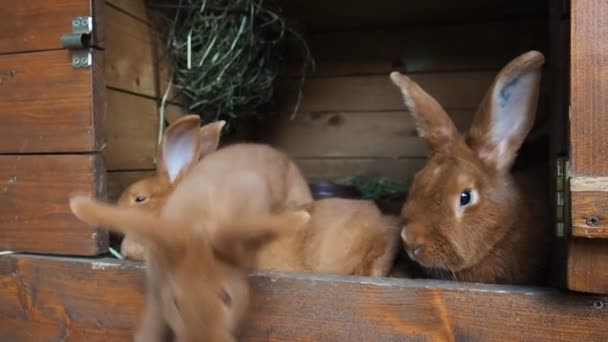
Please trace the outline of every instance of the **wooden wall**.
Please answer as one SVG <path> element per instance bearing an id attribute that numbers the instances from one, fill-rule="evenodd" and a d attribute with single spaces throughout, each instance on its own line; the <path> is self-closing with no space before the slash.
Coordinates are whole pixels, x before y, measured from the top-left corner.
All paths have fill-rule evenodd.
<path id="1" fill-rule="evenodd" d="M 399 91 L 387 77 L 392 70 L 408 73 L 443 105 L 461 130 L 467 128 L 479 102 L 499 69 L 517 55 L 531 49 L 547 51 L 547 26 L 544 1 L 525 2 L 515 1 L 509 3 L 468 1 L 446 6 L 446 2 L 433 0 L 423 2 L 383 0 L 371 6 L 356 2 L 333 1 L 321 8 L 308 1 L 281 1 L 286 14 L 307 31 L 306 37 L 317 63 L 316 72 L 309 74 L 303 90 L 302 103 L 294 121 L 289 118 L 297 96 L 301 65 L 297 58 L 292 58 L 276 90 L 276 109 L 278 117 L 261 125 L 256 132 L 257 139 L 281 147 L 295 158 L 309 178 L 336 179 L 357 175 L 379 175 L 402 180 L 410 178 L 425 162 L 426 148 L 417 135 L 413 121 L 404 109 Z"/>

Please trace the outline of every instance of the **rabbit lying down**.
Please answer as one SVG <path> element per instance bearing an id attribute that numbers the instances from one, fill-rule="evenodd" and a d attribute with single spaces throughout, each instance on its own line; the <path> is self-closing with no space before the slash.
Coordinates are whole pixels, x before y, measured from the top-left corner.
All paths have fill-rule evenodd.
<path id="1" fill-rule="evenodd" d="M 500 71 L 484 97 L 467 136 L 459 135 L 452 121 L 439 103 L 412 80 L 396 71 L 389 76 L 402 93 L 405 105 L 414 118 L 420 136 L 430 148 L 430 158 L 424 168 L 415 177 L 402 212 L 403 225 L 401 236 L 409 257 L 421 266 L 426 276 L 463 281 L 520 284 L 535 284 L 542 280 L 548 260 L 548 202 L 541 188 L 544 178 L 535 174 L 535 168 L 518 175 L 511 175 L 511 167 L 518 151 L 533 125 L 537 107 L 541 73 L 544 57 L 540 52 L 530 51 L 514 59 Z"/>
<path id="2" fill-rule="evenodd" d="M 142 322 L 136 334 L 136 341 L 163 341 L 166 336 L 173 334 L 178 341 L 235 341 L 239 325 L 246 313 L 249 301 L 249 288 L 247 272 L 260 246 L 283 234 L 288 234 L 305 224 L 311 218 L 305 210 L 283 210 L 286 194 L 276 191 L 276 181 L 271 174 L 261 173 L 264 168 L 242 167 L 247 161 L 237 161 L 238 157 L 248 158 L 237 154 L 226 158 L 219 154 L 217 158 L 205 158 L 184 174 L 182 169 L 171 166 L 197 159 L 200 154 L 199 117 L 184 118 L 175 129 L 183 130 L 175 145 L 194 147 L 182 149 L 179 155 L 170 158 L 166 172 L 169 180 L 181 179 L 156 213 L 136 208 L 105 204 L 86 197 L 76 196 L 70 199 L 71 209 L 78 218 L 91 225 L 100 225 L 135 235 L 140 238 L 144 248 L 146 264 L 147 293 Z"/>
<path id="3" fill-rule="evenodd" d="M 294 234 L 285 234 L 280 238 L 261 246 L 254 263 L 256 268 L 284 271 L 387 276 L 399 245 L 399 239 L 396 218 L 384 216 L 372 201 L 331 198 L 314 202 L 306 181 L 297 167 L 286 155 L 266 145 L 252 144 L 235 144 L 217 151 L 223 121 L 213 122 L 200 128 L 200 153 L 188 153 L 193 159 L 178 157 L 193 147 L 177 141 L 183 140 L 182 135 L 187 131 L 182 128 L 190 119 L 184 117 L 173 124 L 166 130 L 159 158 L 159 167 L 156 175 L 137 181 L 124 190 L 118 201 L 120 207 L 136 207 L 152 212 L 159 213 L 162 206 L 178 185 L 181 178 L 170 179 L 167 170 L 174 168 L 185 176 L 199 160 L 220 160 L 227 165 L 235 159 L 233 166 L 254 168 L 260 173 L 271 175 L 272 191 L 285 196 L 278 203 L 279 209 L 294 208 L 305 210 L 312 215 L 312 220 Z M 126 233 L 120 250 L 127 259 L 143 260 L 144 248 L 135 234 Z M 258 159 L 265 162 L 258 163 Z"/>

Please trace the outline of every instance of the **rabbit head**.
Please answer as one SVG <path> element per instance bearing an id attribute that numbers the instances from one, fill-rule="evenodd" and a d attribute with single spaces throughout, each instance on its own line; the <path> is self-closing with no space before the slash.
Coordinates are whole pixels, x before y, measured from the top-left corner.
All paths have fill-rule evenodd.
<path id="1" fill-rule="evenodd" d="M 249 299 L 249 289 L 245 265 L 255 246 L 305 224 L 310 216 L 304 211 L 293 211 L 280 214 L 246 218 L 227 223 L 218 229 L 200 229 L 205 223 L 169 220 L 136 208 L 126 208 L 102 203 L 83 196 L 73 196 L 70 200 L 70 207 L 77 217 L 88 224 L 99 225 L 127 233 L 135 233 L 142 239 L 149 256 L 147 270 L 148 291 L 144 312 L 144 318 L 137 334 L 136 341 L 158 341 L 168 334 L 175 336 L 177 341 L 236 341 L 235 337 L 238 333 L 238 326 L 245 314 Z"/>
<path id="2" fill-rule="evenodd" d="M 517 153 L 534 123 L 537 106 L 541 73 L 544 57 L 540 52 L 531 51 L 521 55 L 510 62 L 500 71 L 484 97 L 467 135 L 461 136 L 448 115 L 439 103 L 412 80 L 397 72 L 391 73 L 390 78 L 400 88 L 405 105 L 415 121 L 419 135 L 429 147 L 430 156 L 426 165 L 416 175 L 402 211 L 404 222 L 401 235 L 408 255 L 425 268 L 456 272 L 471 268 L 485 258 L 525 214 L 520 212 L 523 195 L 515 185 L 510 170 Z"/>

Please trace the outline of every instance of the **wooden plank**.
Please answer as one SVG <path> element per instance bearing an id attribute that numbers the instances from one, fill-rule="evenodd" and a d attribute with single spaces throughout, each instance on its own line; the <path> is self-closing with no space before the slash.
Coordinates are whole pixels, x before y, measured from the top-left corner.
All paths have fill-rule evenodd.
<path id="1" fill-rule="evenodd" d="M 602 294 L 608 294 L 608 240 L 600 239 L 571 238 L 568 242 L 568 257 L 567 280 L 568 289 L 582 292 Z"/>
<path id="2" fill-rule="evenodd" d="M 156 100 L 124 92 L 107 89 L 107 145 L 103 153 L 104 159 L 108 170 L 130 170 L 153 169 L 155 166 L 159 116 Z M 173 116 L 182 111 L 182 108 L 176 105 L 169 105 L 166 110 Z"/>
<path id="3" fill-rule="evenodd" d="M 114 7 L 106 5 L 105 10 L 106 50 L 105 48 L 106 64 L 105 74 L 107 86 L 118 89 L 157 98 L 162 98 L 170 76 L 168 64 L 165 59 L 161 60 L 160 56 L 167 56 L 159 51 L 162 44 L 156 31 L 147 24 L 130 16 Z"/>
<path id="4" fill-rule="evenodd" d="M 119 197 L 122 191 L 131 184 L 145 177 L 151 176 L 155 173 L 154 170 L 150 170 L 146 171 L 124 171 L 108 172 L 108 183 L 107 196 L 108 200 L 112 202 L 116 201 Z"/>
<path id="5" fill-rule="evenodd" d="M 71 213 L 68 203 L 68 196 L 74 192 L 82 192 L 102 196 L 105 191 L 105 173 L 99 155 L 14 155 L 12 156 L 0 156 L 0 177 L 3 181 L 2 191 L 0 191 L 0 250 L 8 250 L 39 253 L 90 255 L 96 255 L 107 251 L 108 236 L 105 230 L 91 228 L 81 222 Z"/>
<path id="6" fill-rule="evenodd" d="M 305 177 L 313 181 L 322 180 L 339 180 L 356 176 L 385 177 L 393 180 L 402 181 L 411 180 L 415 173 L 423 167 L 426 162 L 426 158 L 404 158 L 400 159 L 384 158 L 309 158 L 305 159 L 295 159 L 296 164 L 300 167 Z"/>
<path id="7" fill-rule="evenodd" d="M 555 291 L 550 289 L 402 279 L 347 277 L 259 272 L 252 275 L 254 313 L 245 322 L 241 339 L 247 341 L 410 341 L 428 340 L 456 341 L 605 341 L 608 337 L 608 311 L 604 304 L 608 298 Z M 105 259 L 56 258 L 14 255 L 0 257 L 0 336 L 1 340 L 58 340 L 67 339 L 94 341 L 129 341 L 143 303 L 144 280 L 142 264 Z"/>
<path id="8" fill-rule="evenodd" d="M 520 54 L 533 49 L 543 51 L 547 49 L 547 39 L 546 25 L 540 21 L 519 21 L 513 21 L 447 26 L 416 27 L 401 29 L 397 31 L 376 30 L 362 31 L 336 31 L 311 34 L 306 37 L 316 63 L 316 70 L 309 77 L 345 76 L 377 74 L 388 74 L 392 71 L 399 70 L 407 73 L 485 70 L 499 70 L 512 59 Z M 299 57 L 299 46 L 292 46 L 290 53 L 290 62 L 287 72 L 292 76 L 301 74 L 301 61 Z"/>
<path id="9" fill-rule="evenodd" d="M 608 97 L 602 95 L 608 93 L 608 80 L 605 76 L 608 71 L 608 45 L 604 37 L 608 36 L 608 22 L 597 19 L 608 16 L 608 3 L 600 0 L 591 0 L 587 1 L 573 1 L 571 5 L 571 93 L 570 97 L 571 105 L 570 135 L 571 149 L 571 171 L 573 176 L 608 176 L 608 159 L 604 158 L 608 145 L 608 135 L 605 134 L 608 129 L 608 118 L 605 114 L 608 110 Z"/>
<path id="10" fill-rule="evenodd" d="M 290 114 L 279 115 L 274 122 L 270 123 L 258 130 L 260 139 L 273 145 L 278 146 L 294 157 L 402 157 L 424 157 L 427 153 L 427 148 L 424 142 L 418 136 L 414 122 L 410 114 L 404 111 L 394 112 L 306 113 L 296 116 L 295 120 L 290 120 Z M 451 116 L 460 130 L 467 130 L 475 111 L 468 111 L 454 111 Z"/>
<path id="11" fill-rule="evenodd" d="M 123 11 L 136 18 L 144 22 L 149 22 L 148 16 L 148 12 L 146 4 L 146 0 L 105 0 L 107 5 L 109 4 L 116 8 L 118 8 Z"/>
<path id="12" fill-rule="evenodd" d="M 90 69 L 73 69 L 71 65 L 70 52 L 65 50 L 0 56 L 0 116 L 4 119 L 0 129 L 0 153 L 88 152 L 98 150 L 103 142 L 103 129 L 95 125 L 103 114 L 103 99 L 96 82 L 103 84 L 103 79 L 99 80 L 95 71 L 103 66 L 99 58 L 101 53 L 94 51 L 94 67 Z"/>
<path id="13" fill-rule="evenodd" d="M 388 75 L 348 77 L 340 77 L 309 79 L 305 83 L 299 113 L 321 112 L 390 111 L 399 111 L 404 110 L 401 94 L 390 80 Z M 483 96 L 495 77 L 496 72 L 456 72 L 452 73 L 420 74 L 411 75 L 420 85 L 447 109 L 470 109 L 477 108 Z M 298 79 L 277 81 L 276 95 L 277 111 L 283 113 L 292 113 L 297 96 L 300 83 Z"/>
<path id="14" fill-rule="evenodd" d="M 103 30 L 101 30 L 102 13 L 98 10 L 100 1 L 84 0 L 58 0 L 50 2 L 46 0 L 29 0 L 25 1 L 0 1 L 0 54 L 5 53 L 30 52 L 44 50 L 61 49 L 60 39 L 63 34 L 72 33 L 72 17 L 94 15 L 94 28 L 92 42 L 97 45 L 102 45 L 103 37 Z"/>
<path id="15" fill-rule="evenodd" d="M 577 237 L 598 238 L 603 238 L 608 239 L 608 192 L 598 191 L 571 191 L 572 231 L 572 235 Z"/>
<path id="16" fill-rule="evenodd" d="M 360 29 L 384 29 L 425 24 L 434 25 L 500 20 L 507 18 L 542 18 L 546 16 L 546 2 L 541 0 L 528 1 L 524 0 L 496 0 L 492 1 L 476 0 L 449 2 L 442 0 L 429 0 L 422 2 L 418 1 L 386 0 L 376 2 L 372 7 L 365 1 L 334 0 L 323 3 L 323 9 L 319 11 L 319 2 L 304 0 L 281 0 L 279 4 L 286 16 L 300 24 L 305 29 L 312 32 Z"/>

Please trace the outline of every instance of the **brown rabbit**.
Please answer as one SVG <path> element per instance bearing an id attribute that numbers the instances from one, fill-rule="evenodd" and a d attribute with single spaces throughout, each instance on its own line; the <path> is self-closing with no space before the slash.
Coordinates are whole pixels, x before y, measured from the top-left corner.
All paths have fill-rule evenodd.
<path id="1" fill-rule="evenodd" d="M 184 134 L 188 134 L 192 121 L 197 119 L 189 114 L 177 120 L 166 129 L 158 155 L 158 167 L 155 175 L 140 180 L 132 184 L 122 192 L 117 202 L 119 206 L 138 206 L 158 212 L 174 188 L 178 179 L 170 176 L 169 170 L 172 168 L 180 170 L 185 175 L 199 160 L 192 155 L 181 154 L 192 150 L 190 148 L 183 146 Z M 217 150 L 222 129 L 226 121 L 217 121 L 201 127 L 199 132 L 200 142 L 200 158 Z M 136 235 L 131 233 L 126 233 L 121 244 L 121 255 L 127 259 L 143 261 L 144 257 L 143 245 Z"/>
<path id="2" fill-rule="evenodd" d="M 206 229 L 206 221 L 194 212 L 180 210 L 184 203 L 179 196 L 169 199 L 172 206 L 163 211 L 163 217 L 134 208 L 123 208 L 104 204 L 83 196 L 76 196 L 70 199 L 71 210 L 82 220 L 92 225 L 102 225 L 108 227 L 116 227 L 125 232 L 138 234 L 146 246 L 147 258 L 146 278 L 147 288 L 144 310 L 141 322 L 135 336 L 135 342 L 161 342 L 168 339 L 184 342 L 206 341 L 213 342 L 236 341 L 239 326 L 246 313 L 249 302 L 249 289 L 246 260 L 250 257 L 244 248 L 287 232 L 298 227 L 309 219 L 305 211 L 283 213 L 279 215 L 243 216 L 231 222 L 226 221 L 216 229 Z M 233 197 L 240 195 L 232 192 Z"/>
<path id="3" fill-rule="evenodd" d="M 370 276 L 388 276 L 399 248 L 399 229 L 396 217 L 384 216 L 372 201 L 335 198 L 327 198 L 313 202 L 301 207 L 311 215 L 311 220 L 300 229 L 290 234 L 285 234 L 264 246 L 256 262 L 257 267 L 282 271 L 328 273 L 336 274 Z"/>
<path id="4" fill-rule="evenodd" d="M 541 281 L 548 256 L 547 203 L 541 188 L 546 178 L 535 179 L 526 174 L 520 179 L 511 174 L 511 167 L 518 151 L 534 123 L 544 56 L 540 52 L 530 51 L 516 58 L 503 68 L 484 97 L 467 136 L 461 137 L 444 109 L 413 81 L 397 72 L 390 73 L 391 79 L 401 90 L 406 106 L 416 121 L 418 132 L 430 147 L 430 159 L 425 167 L 416 175 L 402 211 L 404 222 L 401 235 L 408 255 L 422 267 L 426 276 L 464 281 L 496 283 L 529 284 Z"/>
<path id="5" fill-rule="evenodd" d="M 185 175 L 189 173 L 201 158 L 206 159 L 217 149 L 224 121 L 219 121 L 200 127 L 200 152 L 195 152 L 189 134 L 193 132 L 188 129 L 194 121 L 199 122 L 197 115 L 188 115 L 176 121 L 166 130 L 160 151 L 157 172 L 154 176 L 137 181 L 124 190 L 118 201 L 118 205 L 123 207 L 136 206 L 147 210 L 158 211 Z M 277 211 L 298 206 L 313 201 L 308 185 L 295 164 L 283 153 L 269 146 L 260 144 L 235 144 L 221 149 L 213 160 L 220 160 L 227 165 L 226 172 L 231 172 L 233 168 L 242 171 L 239 175 L 255 173 L 259 176 L 264 174 L 264 180 L 268 182 L 268 192 L 275 200 L 272 210 Z M 136 235 L 127 233 L 121 245 L 121 252 L 125 258 L 135 260 L 144 260 L 144 250 Z"/>

